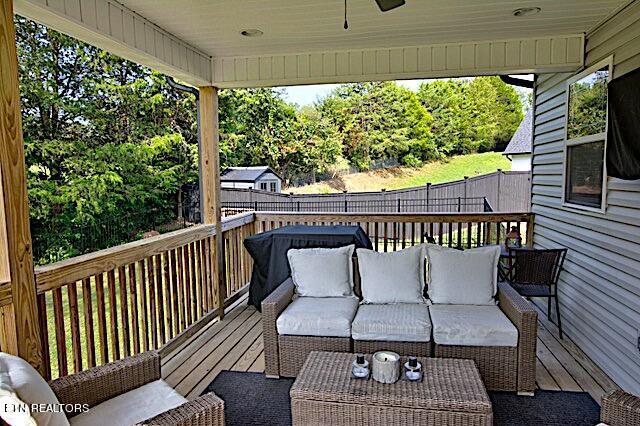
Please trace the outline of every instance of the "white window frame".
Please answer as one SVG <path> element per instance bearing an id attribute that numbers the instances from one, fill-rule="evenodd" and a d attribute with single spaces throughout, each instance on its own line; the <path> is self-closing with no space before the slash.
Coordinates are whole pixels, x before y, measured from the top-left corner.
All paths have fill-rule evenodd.
<path id="1" fill-rule="evenodd" d="M 605 128 L 604 132 L 592 135 L 589 135 L 569 140 L 568 137 L 569 112 L 570 88 L 572 84 L 586 77 L 603 68 L 608 66 L 609 72 L 607 83 L 611 82 L 614 69 L 613 56 L 610 56 L 570 78 L 567 82 L 565 97 L 565 121 L 563 155 L 562 196 L 562 205 L 572 209 L 583 210 L 603 214 L 606 212 L 607 199 L 607 185 L 608 179 L 606 165 L 607 139 L 608 129 L 608 105 L 605 118 Z M 567 171 L 568 167 L 568 148 L 574 146 L 590 143 L 599 141 L 604 141 L 603 156 L 603 168 L 602 197 L 600 207 L 587 206 L 570 202 L 566 199 L 567 181 L 568 175 Z"/>
<path id="2" fill-rule="evenodd" d="M 258 189 L 264 191 L 268 191 L 268 183 L 265 181 L 258 181 Z M 263 187 L 264 184 L 264 189 Z"/>

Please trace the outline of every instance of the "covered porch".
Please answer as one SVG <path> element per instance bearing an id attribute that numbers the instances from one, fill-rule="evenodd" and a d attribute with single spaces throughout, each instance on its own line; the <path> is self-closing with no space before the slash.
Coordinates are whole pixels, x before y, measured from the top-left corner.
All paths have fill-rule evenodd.
<path id="1" fill-rule="evenodd" d="M 564 80 L 616 49 L 616 74 L 639 67 L 640 2 L 624 0 L 555 1 L 525 2 L 501 1 L 490 4 L 412 5 L 400 13 L 381 15 L 363 1 L 350 3 L 349 20 L 354 35 L 346 39 L 341 31 L 342 2 L 325 14 L 326 5 L 310 0 L 295 4 L 278 0 L 269 5 L 252 3 L 251 19 L 245 19 L 242 5 L 181 5 L 176 2 L 92 0 L 0 0 L 0 142 L 0 350 L 28 360 L 47 380 L 66 376 L 154 349 L 160 354 L 162 378 L 188 400 L 196 399 L 223 370 L 264 372 L 261 314 L 245 303 L 253 264 L 242 243 L 247 236 L 290 224 L 359 224 L 372 239 L 376 251 L 389 252 L 424 243 L 428 234 L 440 245 L 465 248 L 504 243 L 505 231 L 516 225 L 528 246 L 544 247 L 568 240 L 567 222 L 581 222 L 570 216 L 558 224 L 550 210 L 561 209 L 559 198 L 562 161 L 555 144 L 563 139 Z M 321 213 L 250 212 L 222 218 L 220 196 L 218 89 L 406 79 L 440 78 L 534 73 L 534 138 L 542 148 L 534 148 L 533 212 L 507 213 L 393 213 Z M 199 89 L 199 157 L 202 224 L 41 267 L 33 265 L 13 17 L 14 12 L 176 78 Z M 575 273 L 564 293 L 572 303 L 565 338 L 560 338 L 555 324 L 547 319 L 545 302 L 532 300 L 538 312 L 536 389 L 587 392 L 596 402 L 613 389 L 637 390 L 629 320 L 638 314 L 620 314 L 624 322 L 624 353 L 608 358 L 601 349 L 589 347 L 589 323 L 598 342 L 606 341 L 607 332 L 591 317 L 584 320 L 575 301 Z M 633 189 L 614 181 L 613 188 L 625 193 L 616 197 L 612 223 L 625 222 L 625 239 L 637 239 L 637 221 L 626 209 L 640 208 Z M 639 294 L 637 276 L 624 281 L 633 308 Z M 521 19 L 515 10 L 540 8 L 550 14 Z M 240 33 L 262 26 L 266 37 L 253 39 Z M 593 44 L 612 37 L 616 46 L 604 48 Z M 606 269 L 607 280 L 615 283 L 619 270 Z M 616 313 L 616 305 L 607 299 L 601 308 Z M 311 28 L 294 41 L 294 33 L 305 24 Z M 588 217 L 585 227 L 599 226 Z M 581 253 L 573 260 L 588 263 Z M 210 23 L 219 16 L 223 18 L 217 26 Z M 426 18 L 434 27 L 425 29 Z"/>

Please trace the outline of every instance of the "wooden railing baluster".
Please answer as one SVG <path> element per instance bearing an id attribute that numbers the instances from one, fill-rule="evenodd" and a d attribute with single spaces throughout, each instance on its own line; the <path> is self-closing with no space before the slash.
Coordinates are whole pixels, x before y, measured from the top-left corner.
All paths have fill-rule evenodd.
<path id="1" fill-rule="evenodd" d="M 96 284 L 97 315 L 98 321 L 98 332 L 100 344 L 101 363 L 104 364 L 109 362 L 109 351 L 107 339 L 107 326 L 106 311 L 104 289 L 104 282 L 102 273 L 95 276 Z"/>
<path id="2" fill-rule="evenodd" d="M 152 256 L 146 259 L 147 279 L 147 284 L 149 291 L 149 309 L 150 333 L 151 341 L 150 339 L 151 348 L 159 348 L 158 339 L 159 330 L 158 332 L 157 306 L 156 277 L 155 272 L 154 257 Z"/>
<path id="3" fill-rule="evenodd" d="M 137 276 L 136 271 L 136 263 L 132 263 L 128 265 L 129 289 L 129 297 L 131 316 L 131 327 L 132 349 L 134 354 L 140 353 L 139 319 L 138 316 L 138 301 L 136 287 Z"/>
<path id="4" fill-rule="evenodd" d="M 61 376 L 68 375 L 67 360 L 67 352 L 66 339 L 64 315 L 63 309 L 62 294 L 61 288 L 57 288 L 53 290 L 53 297 L 54 317 L 55 327 L 56 345 L 57 353 L 58 371 Z"/>
<path id="5" fill-rule="evenodd" d="M 77 289 L 76 283 L 72 282 L 67 286 L 69 313 L 70 311 L 70 327 L 71 335 L 72 351 L 74 366 L 74 372 L 82 371 L 82 354 L 80 333 L 79 316 Z"/>
<path id="6" fill-rule="evenodd" d="M 117 301 L 115 282 L 115 275 L 114 270 L 109 270 L 107 274 L 108 295 L 109 301 L 110 325 L 111 325 L 110 330 L 111 350 L 115 360 L 120 359 L 120 342 L 118 328 Z"/>
<path id="7" fill-rule="evenodd" d="M 150 349 L 149 344 L 149 314 L 147 301 L 149 292 L 148 287 L 148 278 L 146 274 L 147 272 L 144 260 L 138 261 L 139 281 L 138 283 L 140 304 L 140 323 L 141 347 L 142 351 L 147 351 Z"/>
<path id="8" fill-rule="evenodd" d="M 165 307 L 163 289 L 163 277 L 162 254 L 156 254 L 154 262 L 155 269 L 156 291 L 157 322 L 159 333 L 159 339 L 158 346 L 162 345 L 166 342 L 167 330 L 164 311 L 165 311 Z"/>
<path id="9" fill-rule="evenodd" d="M 118 278 L 120 301 L 119 299 L 120 311 L 120 316 L 122 327 L 122 331 L 123 337 L 121 342 L 122 349 L 125 357 L 130 356 L 130 336 L 129 321 L 128 308 L 127 285 L 127 276 L 125 266 L 120 266 L 118 269 Z"/>

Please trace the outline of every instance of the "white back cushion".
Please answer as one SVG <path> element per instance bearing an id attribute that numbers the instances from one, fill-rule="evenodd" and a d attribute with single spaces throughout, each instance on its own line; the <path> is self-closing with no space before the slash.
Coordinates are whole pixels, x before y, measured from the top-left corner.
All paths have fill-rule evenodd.
<path id="1" fill-rule="evenodd" d="M 21 358 L 4 353 L 0 353 L 0 413 L 5 420 L 11 424 L 36 424 L 40 426 L 68 426 L 69 424 L 65 414 L 61 412 L 32 412 L 30 416 L 25 415 L 20 418 L 23 423 L 16 422 L 16 418 L 4 418 L 18 413 L 11 413 L 12 405 L 21 401 L 26 404 L 59 404 L 58 399 L 47 383 L 31 365 Z M 5 401 L 10 404 L 5 411 Z"/>
<path id="2" fill-rule="evenodd" d="M 362 249 L 357 250 L 359 273 L 360 273 L 363 302 L 375 304 L 400 303 L 425 303 L 423 295 L 425 283 L 425 247 L 421 245 L 399 251 L 386 253 L 379 253 L 372 250 Z"/>
<path id="3" fill-rule="evenodd" d="M 493 305 L 495 305 L 494 297 L 497 291 L 497 269 L 500 253 L 500 246 L 494 246 L 482 247 L 463 251 L 428 245 L 427 249 L 427 258 L 429 265 L 429 273 L 428 294 L 431 302 L 437 304 Z"/>
<path id="4" fill-rule="evenodd" d="M 345 247 L 328 249 L 329 248 L 290 249 L 287 254 L 293 281 L 296 288 L 296 292 L 299 296 L 314 297 L 344 297 L 353 295 L 353 269 L 352 256 L 356 245 L 350 245 Z"/>

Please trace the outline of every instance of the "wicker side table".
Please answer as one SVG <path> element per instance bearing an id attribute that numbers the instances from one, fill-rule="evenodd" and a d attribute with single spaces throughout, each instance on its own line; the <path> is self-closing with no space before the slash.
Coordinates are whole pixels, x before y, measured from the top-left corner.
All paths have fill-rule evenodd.
<path id="1" fill-rule="evenodd" d="M 494 424 L 491 403 L 477 368 L 472 360 L 419 358 L 424 367 L 424 379 L 421 383 L 402 380 L 390 385 L 381 384 L 373 380 L 358 380 L 350 378 L 350 369 L 354 354 L 328 352 L 311 352 L 290 391 L 293 425 L 370 425 L 374 424 L 397 425 L 415 424 L 434 425 L 469 425 L 488 426 Z"/>

